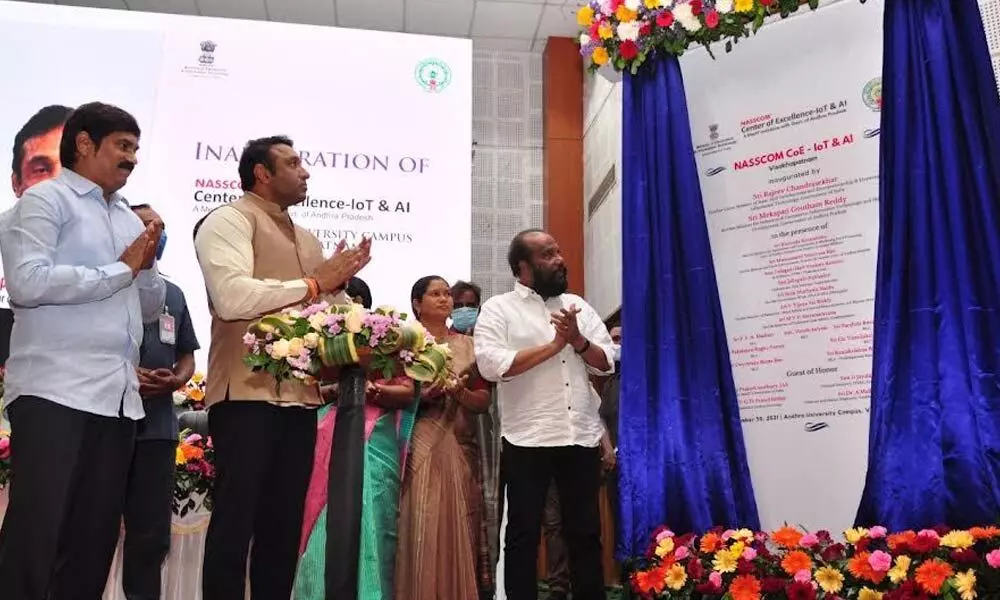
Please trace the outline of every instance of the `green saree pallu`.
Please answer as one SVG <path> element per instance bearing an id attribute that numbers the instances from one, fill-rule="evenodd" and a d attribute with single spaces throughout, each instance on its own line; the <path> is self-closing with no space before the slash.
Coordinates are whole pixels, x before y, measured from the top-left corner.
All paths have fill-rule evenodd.
<path id="1" fill-rule="evenodd" d="M 294 592 L 294 600 L 392 600 L 399 498 L 407 448 L 417 408 L 417 402 L 404 410 L 388 410 L 365 403 L 365 373 L 360 367 L 342 370 L 340 381 L 340 396 L 337 404 L 319 410 L 317 440 L 313 474 L 307 494 L 299 565 Z"/>

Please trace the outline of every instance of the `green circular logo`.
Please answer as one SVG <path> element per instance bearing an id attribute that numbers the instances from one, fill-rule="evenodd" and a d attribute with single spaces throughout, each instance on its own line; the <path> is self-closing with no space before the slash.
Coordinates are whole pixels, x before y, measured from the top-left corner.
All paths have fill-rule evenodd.
<path id="1" fill-rule="evenodd" d="M 423 60 L 418 63 L 415 69 L 415 78 L 418 84 L 428 92 L 435 93 L 443 91 L 451 82 L 451 71 L 447 64 L 440 60 L 435 58 L 429 58 Z"/>
<path id="2" fill-rule="evenodd" d="M 881 77 L 876 77 L 865 84 L 862 93 L 862 98 L 866 106 L 875 112 L 880 112 L 882 104 L 882 84 Z"/>

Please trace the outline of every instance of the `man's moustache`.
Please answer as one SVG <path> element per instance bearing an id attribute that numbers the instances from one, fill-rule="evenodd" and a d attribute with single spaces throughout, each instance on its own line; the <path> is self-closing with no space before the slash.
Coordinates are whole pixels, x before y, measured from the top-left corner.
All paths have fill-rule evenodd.
<path id="1" fill-rule="evenodd" d="M 129 172 L 133 171 L 136 165 L 133 163 L 128 161 L 124 161 L 120 163 L 119 162 L 118 168 L 124 169 L 129 171 Z"/>

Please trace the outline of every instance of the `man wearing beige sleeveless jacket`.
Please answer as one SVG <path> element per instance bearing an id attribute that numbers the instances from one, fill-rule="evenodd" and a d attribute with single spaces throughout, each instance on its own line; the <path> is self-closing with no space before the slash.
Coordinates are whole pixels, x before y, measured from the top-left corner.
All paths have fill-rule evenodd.
<path id="1" fill-rule="evenodd" d="M 278 136 L 248 141 L 240 158 L 239 171 L 244 197 L 207 215 L 194 235 L 196 250 L 207 287 L 212 319 L 206 402 L 209 409 L 209 424 L 216 455 L 215 502 L 206 540 L 202 585 L 204 600 L 244 600 L 247 558 L 250 553 L 251 596 L 255 599 L 288 599 L 292 592 L 305 499 L 312 467 L 316 432 L 315 408 L 322 403 L 317 386 L 290 384 L 277 388 L 274 378 L 263 372 L 254 373 L 242 362 L 246 351 L 241 341 L 251 320 L 286 307 L 302 305 L 323 299 L 340 304 L 350 303 L 341 290 L 370 259 L 370 241 L 365 240 L 357 248 L 339 249 L 329 260 L 323 257 L 321 243 L 311 232 L 293 223 L 287 208 L 306 200 L 308 175 L 290 139 Z"/>

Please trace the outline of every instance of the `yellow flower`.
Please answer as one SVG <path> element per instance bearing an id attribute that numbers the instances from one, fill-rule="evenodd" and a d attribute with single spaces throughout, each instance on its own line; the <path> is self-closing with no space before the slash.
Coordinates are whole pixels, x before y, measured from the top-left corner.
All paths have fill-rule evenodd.
<path id="1" fill-rule="evenodd" d="M 740 529 L 731 535 L 732 539 L 744 541 L 752 541 L 754 538 L 754 534 L 751 530 L 747 529 Z"/>
<path id="2" fill-rule="evenodd" d="M 685 568 L 678 564 L 674 564 L 667 572 L 665 578 L 665 582 L 668 588 L 672 590 L 677 591 L 684 587 L 687 581 L 687 576 L 685 570 Z"/>
<path id="3" fill-rule="evenodd" d="M 622 3 L 616 10 L 615 16 L 617 17 L 620 22 L 629 22 L 633 21 L 637 18 L 638 14 L 637 12 L 630 9 Z"/>
<path id="4" fill-rule="evenodd" d="M 599 65 L 603 65 L 607 63 L 609 59 L 609 56 L 606 49 L 603 47 L 598 47 L 593 50 L 591 55 L 591 59 L 593 63 Z"/>
<path id="5" fill-rule="evenodd" d="M 289 341 L 288 355 L 297 357 L 302 351 L 306 347 L 303 339 L 299 337 L 292 337 Z"/>
<path id="6" fill-rule="evenodd" d="M 941 537 L 940 542 L 941 546 L 957 549 L 963 549 L 971 547 L 975 544 L 975 540 L 972 534 L 967 531 L 955 530 Z"/>
<path id="7" fill-rule="evenodd" d="M 646 8 L 651 10 L 660 7 L 660 0 L 644 0 L 644 4 Z"/>
<path id="8" fill-rule="evenodd" d="M 816 581 L 825 593 L 830 594 L 836 594 L 842 590 L 844 581 L 844 576 L 839 570 L 829 567 L 824 567 L 816 571 L 814 576 Z"/>
<path id="9" fill-rule="evenodd" d="M 204 382 L 204 376 L 203 374 L 199 372 L 194 374 L 191 379 L 191 382 L 195 384 L 200 384 L 203 380 Z"/>
<path id="10" fill-rule="evenodd" d="M 606 22 L 599 26 L 598 31 L 599 37 L 603 40 L 610 39 L 614 34 L 612 26 Z"/>
<path id="11" fill-rule="evenodd" d="M 729 551 L 734 558 L 739 559 L 743 555 L 746 545 L 742 542 L 736 542 L 730 547 Z"/>
<path id="12" fill-rule="evenodd" d="M 658 543 L 655 553 L 658 557 L 663 557 L 672 553 L 674 549 L 674 542 L 672 538 L 666 537 Z"/>
<path id="13" fill-rule="evenodd" d="M 713 564 L 713 569 L 721 573 L 732 573 L 736 571 L 738 560 L 738 556 L 734 556 L 729 550 L 721 550 L 715 553 Z"/>
<path id="14" fill-rule="evenodd" d="M 186 458 L 180 446 L 177 446 L 175 454 L 175 461 L 176 465 L 184 465 L 186 462 Z"/>
<path id="15" fill-rule="evenodd" d="M 882 600 L 883 593 L 869 589 L 866 587 L 859 591 L 858 600 Z"/>
<path id="16" fill-rule="evenodd" d="M 845 531 L 844 535 L 846 540 L 851 544 L 856 544 L 863 538 L 869 534 L 868 530 L 863 528 L 856 528 Z"/>
<path id="17" fill-rule="evenodd" d="M 289 344 L 288 340 L 282 339 L 278 339 L 271 344 L 270 353 L 271 358 L 278 360 L 285 359 L 288 355 Z"/>
<path id="18" fill-rule="evenodd" d="M 359 333 L 362 331 L 364 322 L 364 308 L 355 304 L 347 314 L 344 320 L 344 328 L 351 333 Z"/>
<path id="19" fill-rule="evenodd" d="M 977 596 L 976 587 L 977 581 L 976 576 L 974 571 L 971 569 L 964 573 L 959 573 L 954 576 L 954 584 L 956 589 L 959 593 L 962 600 L 974 600 Z"/>
<path id="20" fill-rule="evenodd" d="M 748 12 L 753 10 L 754 6 L 754 0 L 735 0 L 735 10 L 738 12 Z"/>
<path id="21" fill-rule="evenodd" d="M 911 563 L 911 558 L 905 555 L 901 555 L 896 558 L 895 565 L 889 572 L 888 575 L 890 579 L 893 583 L 898 584 L 906 580 Z"/>
<path id="22" fill-rule="evenodd" d="M 593 20 L 594 15 L 594 11 L 588 4 L 580 7 L 577 13 L 577 19 L 578 25 L 585 27 L 590 25 Z"/>

